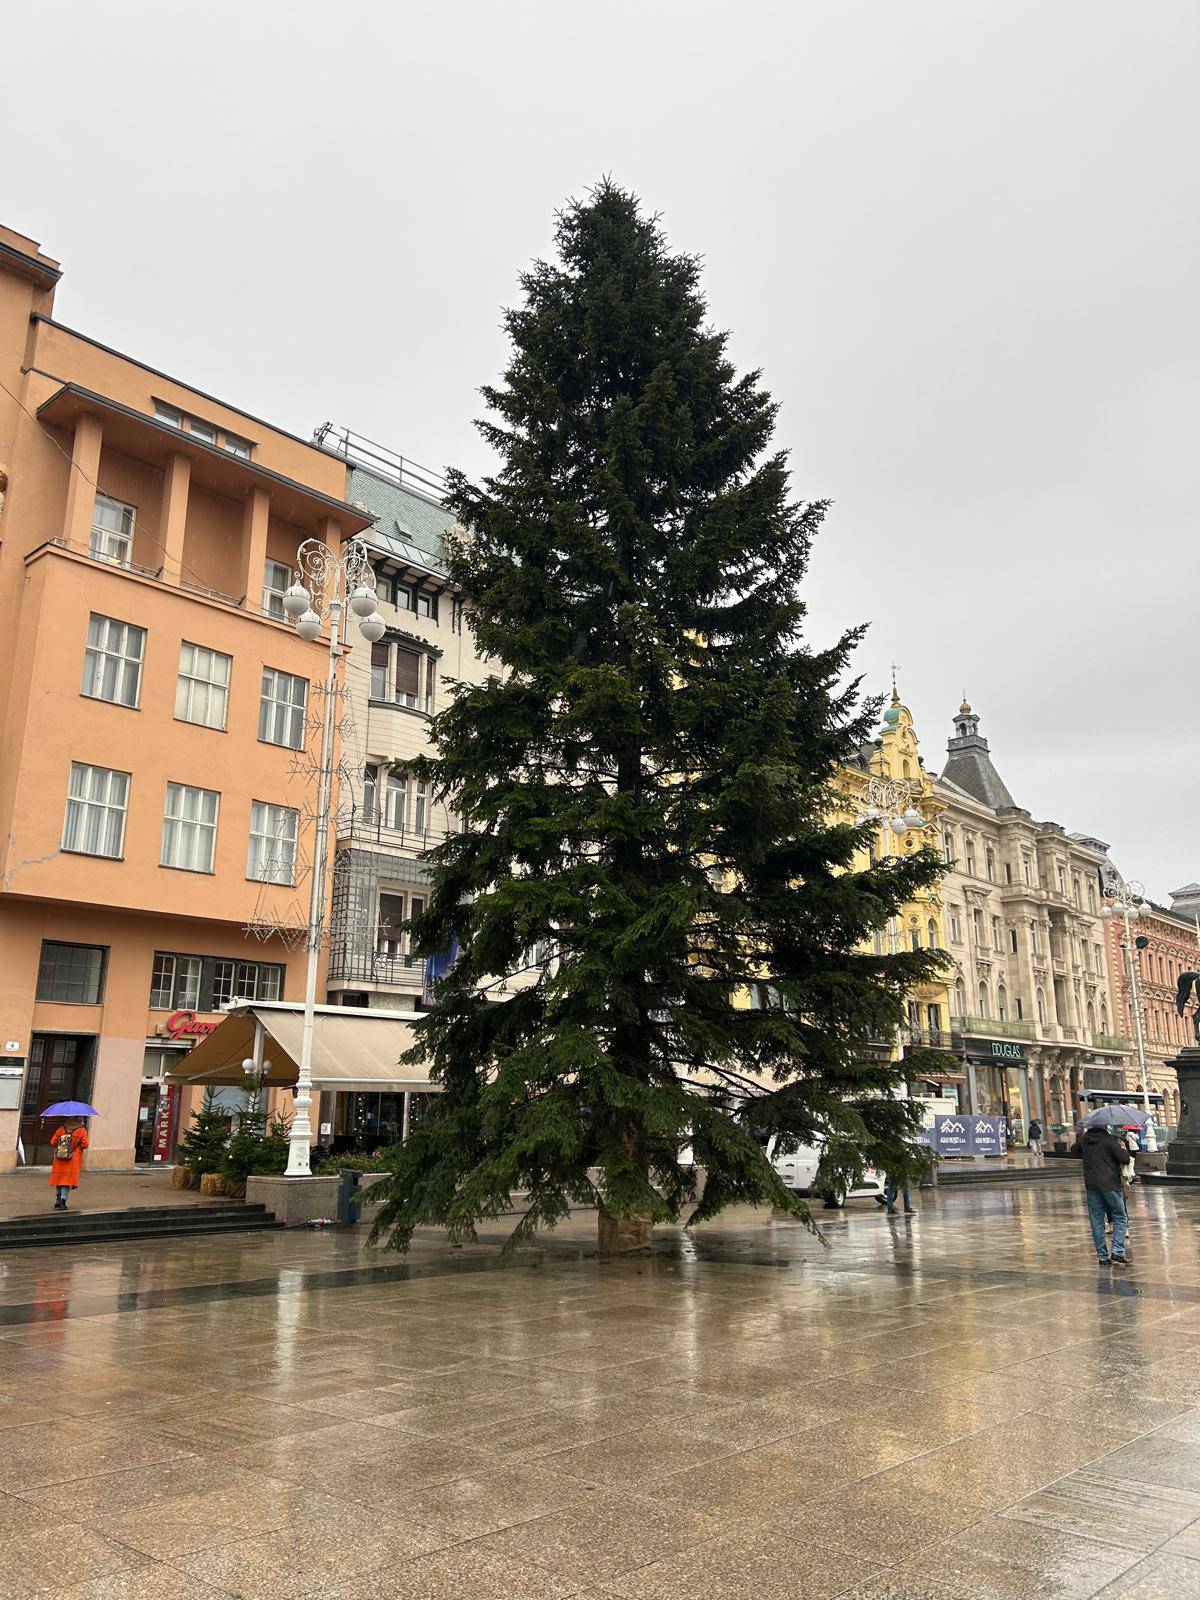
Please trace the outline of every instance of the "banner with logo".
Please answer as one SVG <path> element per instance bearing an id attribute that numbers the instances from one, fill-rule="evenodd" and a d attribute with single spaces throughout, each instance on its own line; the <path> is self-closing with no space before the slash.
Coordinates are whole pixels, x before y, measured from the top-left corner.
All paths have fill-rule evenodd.
<path id="1" fill-rule="evenodd" d="M 942 1156 L 1003 1156 L 1006 1150 L 1005 1126 L 1003 1117 L 953 1114 L 935 1116 L 932 1143 L 934 1149 Z"/>

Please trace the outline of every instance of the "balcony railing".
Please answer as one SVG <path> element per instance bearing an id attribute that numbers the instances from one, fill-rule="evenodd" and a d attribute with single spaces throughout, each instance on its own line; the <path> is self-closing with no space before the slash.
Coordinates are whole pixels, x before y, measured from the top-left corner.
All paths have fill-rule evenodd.
<path id="1" fill-rule="evenodd" d="M 915 1048 L 925 1048 L 947 1050 L 952 1049 L 952 1037 L 950 1033 L 936 1029 L 913 1027 L 905 1027 L 902 1032 L 905 1043 Z"/>
<path id="2" fill-rule="evenodd" d="M 391 941 L 375 945 L 339 941 L 335 938 L 330 944 L 328 975 L 332 981 L 388 985 L 420 990 L 423 986 L 425 963 L 423 959 L 393 948 Z"/>
<path id="3" fill-rule="evenodd" d="M 1033 1040 L 1035 1036 L 1033 1024 L 1025 1021 L 1005 1021 L 969 1016 L 957 1018 L 954 1024 L 955 1031 L 963 1035 Z"/>
<path id="4" fill-rule="evenodd" d="M 1128 1053 L 1132 1048 L 1132 1041 L 1125 1036 L 1100 1033 L 1093 1033 L 1092 1042 L 1095 1049 L 1123 1053 Z"/>

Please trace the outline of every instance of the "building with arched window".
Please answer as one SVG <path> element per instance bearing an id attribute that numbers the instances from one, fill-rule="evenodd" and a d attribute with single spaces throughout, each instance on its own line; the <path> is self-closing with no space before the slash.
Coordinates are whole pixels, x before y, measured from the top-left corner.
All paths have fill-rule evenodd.
<path id="1" fill-rule="evenodd" d="M 906 855 L 922 848 L 940 849 L 936 822 L 939 805 L 931 776 L 925 771 L 910 713 L 895 693 L 886 709 L 880 734 L 861 748 L 856 762 L 842 769 L 840 780 L 847 816 L 862 815 L 885 784 L 893 806 L 917 814 L 920 822 L 895 829 L 883 813 L 869 854 L 874 861 L 890 855 Z M 898 1040 L 878 1041 L 878 1048 L 892 1058 L 898 1048 L 905 1055 L 919 1050 L 950 1049 L 950 975 L 919 985 L 907 999 L 907 1021 Z M 936 887 L 905 907 L 876 938 L 876 951 L 948 947 L 940 887 Z M 950 1071 L 942 1076 L 913 1082 L 913 1089 L 956 1095 L 962 1075 Z"/>
<path id="2" fill-rule="evenodd" d="M 1137 1035 L 1132 964 L 1136 967 L 1137 999 L 1141 1008 L 1142 1035 L 1150 1093 L 1162 1095 L 1161 1121 L 1177 1125 L 1179 1112 L 1178 1081 L 1170 1063 L 1183 1047 L 1194 1043 L 1190 1014 L 1180 1017 L 1175 1006 L 1180 973 L 1200 970 L 1200 934 L 1196 917 L 1200 909 L 1200 889 L 1194 884 L 1172 892 L 1172 906 L 1152 905 L 1151 915 L 1140 917 L 1132 927 L 1133 949 L 1126 949 L 1124 919 L 1116 914 L 1105 922 L 1105 945 L 1112 978 L 1117 1026 L 1135 1042 Z M 1136 1049 L 1127 1057 L 1124 1087 L 1138 1095 L 1143 1084 Z M 1106 862 L 1102 874 L 1105 889 L 1118 888 L 1122 879 L 1111 862 Z"/>
<path id="3" fill-rule="evenodd" d="M 1110 984 L 1100 878 L 1106 846 L 1086 835 L 1068 833 L 1055 822 L 1039 822 L 1014 799 L 997 770 L 973 708 L 965 701 L 956 713 L 945 766 L 932 788 L 941 809 L 937 828 L 948 867 L 942 888 L 949 952 L 954 960 L 952 1041 L 963 1062 L 967 1109 L 987 1113 L 1005 1112 L 1024 1128 L 1033 1114 L 1046 1125 L 1071 1127 L 1088 1087 L 1120 1086 L 1129 1040 L 1109 1033 L 1109 1018 L 1118 1014 Z"/>

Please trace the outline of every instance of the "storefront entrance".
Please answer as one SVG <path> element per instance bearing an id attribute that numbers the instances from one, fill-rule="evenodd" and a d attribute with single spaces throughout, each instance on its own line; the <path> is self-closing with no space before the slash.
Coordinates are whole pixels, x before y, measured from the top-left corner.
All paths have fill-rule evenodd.
<path id="1" fill-rule="evenodd" d="M 34 1033 L 31 1039 L 29 1063 L 21 1115 L 20 1134 L 26 1165 L 49 1165 L 52 1158 L 50 1139 L 56 1124 L 41 1120 L 39 1113 L 48 1105 L 65 1100 L 90 1100 L 93 1082 L 96 1040 L 94 1036 Z"/>
<path id="2" fill-rule="evenodd" d="M 332 1150 L 336 1153 L 353 1150 L 369 1153 L 401 1142 L 406 1129 L 404 1101 L 408 1101 L 407 1132 L 411 1131 L 420 1125 L 434 1096 L 430 1093 L 397 1091 L 339 1091 L 336 1096 L 331 1122 L 331 1134 L 320 1142 L 327 1144 L 332 1137 Z"/>

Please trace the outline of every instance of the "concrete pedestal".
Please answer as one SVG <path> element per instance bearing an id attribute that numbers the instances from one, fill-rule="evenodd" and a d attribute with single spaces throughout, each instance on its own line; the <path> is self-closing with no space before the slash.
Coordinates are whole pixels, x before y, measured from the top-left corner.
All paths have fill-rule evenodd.
<path id="1" fill-rule="evenodd" d="M 1178 1133 L 1167 1149 L 1165 1177 L 1168 1182 L 1191 1182 L 1200 1185 L 1200 1047 L 1185 1047 L 1176 1058 L 1166 1064 L 1174 1069 L 1179 1083 L 1181 1106 Z M 1153 1181 L 1152 1175 L 1148 1175 L 1148 1181 Z"/>
<path id="2" fill-rule="evenodd" d="M 246 1197 L 247 1203 L 261 1203 L 287 1226 L 303 1225 L 322 1218 L 336 1219 L 339 1181 L 338 1176 L 300 1177 L 252 1176 L 247 1180 Z"/>

